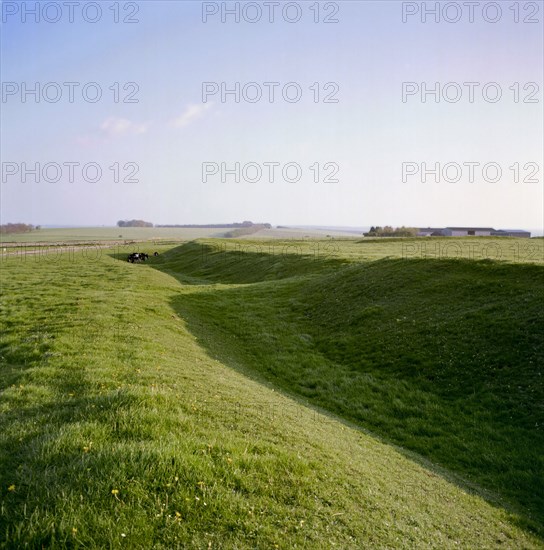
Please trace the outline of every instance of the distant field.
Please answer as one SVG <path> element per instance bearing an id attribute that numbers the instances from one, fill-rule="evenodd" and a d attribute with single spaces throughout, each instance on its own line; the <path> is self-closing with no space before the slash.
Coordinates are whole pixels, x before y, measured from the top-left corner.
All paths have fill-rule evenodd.
<path id="1" fill-rule="evenodd" d="M 134 233 L 126 239 L 114 238 L 112 231 L 104 229 L 102 235 L 94 230 L 50 230 L 33 234 L 19 235 L 22 240 L 5 241 L 0 253 L 12 255 L 22 255 L 39 251 L 44 257 L 57 255 L 59 249 L 67 247 L 72 252 L 77 250 L 79 246 L 92 246 L 97 249 L 110 248 L 120 253 L 128 253 L 137 250 L 152 252 L 158 247 L 184 243 L 199 238 L 201 247 L 207 246 L 216 251 L 266 254 L 271 256 L 294 255 L 309 256 L 313 258 L 335 257 L 353 260 L 369 260 L 390 257 L 410 259 L 453 259 L 492 260 L 522 263 L 544 263 L 544 238 L 524 239 L 487 237 L 447 238 L 379 238 L 349 237 L 344 234 L 327 237 L 311 237 L 301 230 L 295 230 L 291 233 L 281 230 L 267 230 L 238 239 L 209 240 L 204 236 L 191 236 L 205 231 L 194 229 L 176 229 L 134 228 Z M 39 234 L 44 238 L 39 241 L 28 237 Z M 162 232 L 162 236 L 154 235 L 154 231 Z"/>
<path id="2" fill-rule="evenodd" d="M 298 256 L 302 259 L 334 259 L 351 261 L 376 260 L 386 258 L 423 259 L 443 259 L 495 260 L 510 262 L 544 264 L 544 239 L 494 238 L 490 237 L 480 238 L 469 237 L 465 238 L 346 238 L 322 239 L 314 238 L 307 239 L 283 238 L 264 240 L 253 235 L 243 240 L 232 240 L 200 239 L 198 245 L 209 253 L 219 253 L 224 257 L 235 257 L 229 253 L 246 254 L 256 254 L 268 258 L 294 257 Z"/>
<path id="3" fill-rule="evenodd" d="M 112 227 L 102 227 L 92 228 L 79 227 L 75 228 L 42 229 L 28 233 L 20 234 L 10 234 L 0 235 L 0 243 L 64 242 L 81 241 L 133 240 L 137 241 L 156 240 L 177 240 L 184 241 L 211 237 L 220 238 L 230 229 L 206 228 L 144 228 L 130 227 L 126 228 Z M 285 238 L 324 237 L 329 234 L 341 237 L 347 233 L 316 230 L 305 230 L 304 229 L 275 229 L 263 230 L 256 234 L 248 236 L 252 238 Z"/>
<path id="4" fill-rule="evenodd" d="M 544 548 L 544 413 L 543 408 L 544 240 L 516 239 L 205 239 L 189 242 L 119 244 L 112 247 L 34 247 L 1 257 L 0 348 L 0 548 L 350 548 Z M 135 248 L 161 254 L 142 265 L 127 263 L 125 254 Z"/>
<path id="5" fill-rule="evenodd" d="M 363 237 L 362 232 L 354 232 L 340 231 L 321 229 L 285 228 L 272 228 L 259 231 L 257 234 L 248 236 L 247 238 L 268 239 L 272 238 L 287 239 L 301 239 L 308 238 L 323 239 L 328 237 L 328 236 L 341 239 L 346 238 Z"/>
<path id="6" fill-rule="evenodd" d="M 42 229 L 23 234 L 0 235 L 1 242 L 57 242 L 84 241 L 129 240 L 150 240 L 169 239 L 190 240 L 205 237 L 220 237 L 224 231 L 216 229 L 180 228 L 143 228 L 131 227 L 127 228 L 111 227 L 88 228 L 80 227 L 76 228 Z"/>

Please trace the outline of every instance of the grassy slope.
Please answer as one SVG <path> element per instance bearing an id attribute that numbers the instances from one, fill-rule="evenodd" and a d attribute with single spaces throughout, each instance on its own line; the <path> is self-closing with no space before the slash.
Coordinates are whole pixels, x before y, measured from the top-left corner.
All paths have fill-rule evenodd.
<path id="1" fill-rule="evenodd" d="M 143 265 L 133 265 L 105 256 L 92 263 L 79 254 L 52 261 L 2 260 L 2 338 L 0 358 L 0 546 L 10 548 L 50 546 L 63 547 L 198 548 L 339 547 L 343 548 L 416 546 L 421 547 L 539 547 L 539 541 L 519 528 L 520 519 L 445 480 L 435 468 L 422 466 L 394 448 L 328 416 L 316 412 L 238 372 L 256 365 L 232 356 L 233 322 L 240 322 L 240 310 L 256 317 L 260 314 L 236 289 L 252 288 L 258 297 L 261 285 L 248 287 L 202 284 L 180 285 L 175 278 Z M 227 291 L 237 298 L 227 311 L 229 336 L 223 343 L 212 321 L 196 315 L 201 300 L 208 303 L 210 320 L 216 319 Z M 281 261 L 270 276 L 302 275 L 304 261 Z M 285 278 L 265 288 L 271 297 L 292 289 L 293 280 Z M 169 268 L 169 257 L 154 258 L 155 267 Z M 192 309 L 187 319 L 178 316 L 172 306 Z M 180 268 L 183 260 L 172 253 L 170 267 Z M 226 362 L 210 358 L 209 347 Z M 285 360 L 298 351 L 285 349 Z M 326 260 L 326 267 L 338 267 L 334 260 Z M 261 334 L 257 347 L 268 344 Z M 245 266 L 245 278 L 255 277 Z"/>
<path id="2" fill-rule="evenodd" d="M 542 529 L 544 514 L 544 460 L 543 415 L 544 389 L 541 369 L 544 362 L 543 338 L 544 274 L 542 266 L 461 260 L 383 260 L 367 263 L 346 264 L 332 258 L 322 261 L 298 257 L 290 260 L 245 254 L 207 254 L 205 264 L 195 262 L 198 252 L 189 245 L 179 250 L 163 268 L 227 283 L 264 281 L 260 284 L 215 286 L 173 304 L 190 322 L 191 331 L 205 336 L 209 348 L 225 361 L 230 354 L 248 369 L 289 391 L 338 414 L 463 475 L 506 498 Z M 265 282 L 270 276 L 283 277 L 312 273 L 279 282 Z M 230 347 L 227 356 L 220 353 Z"/>

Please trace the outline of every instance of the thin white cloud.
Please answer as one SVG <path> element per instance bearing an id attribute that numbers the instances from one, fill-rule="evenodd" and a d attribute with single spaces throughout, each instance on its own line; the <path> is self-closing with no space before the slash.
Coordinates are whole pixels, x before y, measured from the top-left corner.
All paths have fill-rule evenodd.
<path id="1" fill-rule="evenodd" d="M 109 137 L 120 137 L 126 135 L 137 135 L 145 133 L 148 128 L 148 124 L 141 124 L 133 122 L 127 119 L 116 117 L 110 117 L 104 120 L 100 126 L 101 131 Z"/>
<path id="2" fill-rule="evenodd" d="M 180 128 L 186 127 L 194 121 L 203 116 L 204 113 L 212 107 L 213 103 L 211 102 L 204 104 L 194 104 L 188 105 L 184 112 L 178 117 L 172 121 L 172 124 L 177 127 Z"/>

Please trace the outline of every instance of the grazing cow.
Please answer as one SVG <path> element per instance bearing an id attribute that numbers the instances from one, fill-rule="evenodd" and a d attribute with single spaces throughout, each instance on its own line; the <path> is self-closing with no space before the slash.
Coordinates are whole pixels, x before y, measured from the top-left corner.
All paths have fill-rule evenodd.
<path id="1" fill-rule="evenodd" d="M 143 253 L 136 252 L 132 253 L 128 256 L 127 261 L 132 263 L 142 261 L 144 261 L 149 258 L 148 254 L 144 253 Z"/>
<path id="2" fill-rule="evenodd" d="M 156 250 L 154 253 L 155 258 L 156 257 L 160 255 L 159 254 Z"/>

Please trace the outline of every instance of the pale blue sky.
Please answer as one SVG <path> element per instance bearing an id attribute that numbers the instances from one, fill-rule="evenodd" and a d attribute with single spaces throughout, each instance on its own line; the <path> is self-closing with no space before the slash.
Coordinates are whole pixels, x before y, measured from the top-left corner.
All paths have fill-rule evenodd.
<path id="1" fill-rule="evenodd" d="M 17 173 L 2 184 L 1 223 L 112 225 L 120 218 L 141 218 L 157 223 L 197 223 L 251 220 L 282 224 L 345 225 L 470 225 L 542 229 L 544 208 L 543 187 L 543 22 L 544 4 L 539 1 L 538 24 L 515 23 L 506 2 L 501 20 L 494 24 L 484 21 L 477 6 L 474 23 L 469 23 L 466 11 L 459 23 L 422 23 L 418 15 L 402 23 L 402 1 L 339 1 L 338 24 L 313 23 L 312 2 L 298 2 L 304 16 L 299 23 L 286 23 L 279 14 L 274 23 L 221 22 L 217 15 L 202 24 L 202 2 L 170 1 L 137 2 L 139 24 L 113 24 L 112 2 L 101 2 L 103 17 L 95 23 L 86 23 L 76 9 L 74 23 L 67 22 L 67 14 L 57 23 L 21 21 L 22 7 L 2 25 L 1 81 L 5 83 L 98 82 L 104 95 L 98 103 L 83 102 L 79 88 L 71 105 L 65 86 L 59 103 L 21 101 L 21 93 L 6 97 L 2 103 L 1 150 L 3 163 L 96 162 L 105 170 L 101 182 L 89 183 L 76 175 L 76 182 L 22 182 Z M 218 95 L 206 107 L 201 99 L 202 82 L 245 82 L 297 82 L 305 92 L 300 102 L 222 103 Z M 501 182 L 423 182 L 415 176 L 402 183 L 402 162 L 469 162 L 496 162 L 504 169 Z M 287 183 L 278 175 L 275 182 L 221 182 L 219 175 L 202 182 L 202 162 L 233 163 L 297 162 L 304 170 L 301 182 Z M 495 104 L 484 101 L 478 88 L 474 104 L 469 103 L 466 87 L 459 103 L 423 103 L 415 96 L 402 103 L 402 83 L 497 82 L 502 86 L 503 99 Z M 309 87 L 314 83 L 337 82 L 339 103 L 314 103 Z M 113 183 L 109 165 L 133 162 L 139 165 L 138 183 Z M 514 183 L 510 167 L 516 162 L 539 164 L 538 183 Z M 112 83 L 137 82 L 139 103 L 113 103 Z M 337 162 L 339 183 L 314 183 L 309 165 Z M 536 103 L 513 102 L 512 83 L 537 82 Z"/>

